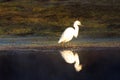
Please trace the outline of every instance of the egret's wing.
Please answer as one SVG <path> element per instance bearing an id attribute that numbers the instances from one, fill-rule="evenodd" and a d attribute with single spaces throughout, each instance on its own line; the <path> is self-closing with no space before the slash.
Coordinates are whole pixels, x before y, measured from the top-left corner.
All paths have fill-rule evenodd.
<path id="1" fill-rule="evenodd" d="M 58 43 L 70 41 L 73 37 L 74 31 L 75 30 L 71 27 L 70 27 L 66 29 L 65 30 L 62 34 L 58 42 Z"/>

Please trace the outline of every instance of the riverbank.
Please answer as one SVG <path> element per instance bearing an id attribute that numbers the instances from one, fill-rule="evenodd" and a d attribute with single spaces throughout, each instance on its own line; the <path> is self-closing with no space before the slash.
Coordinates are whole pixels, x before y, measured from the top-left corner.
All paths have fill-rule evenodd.
<path id="1" fill-rule="evenodd" d="M 0 46 L 0 51 L 10 51 L 8 50 L 13 51 L 51 51 L 62 50 L 66 49 L 71 50 L 114 50 L 117 51 L 115 50 L 120 50 L 120 46 L 70 46 L 64 47 L 66 46 L 62 47 L 64 46 L 33 46 L 35 47 L 27 46 L 22 46 L 18 47 L 10 46 L 2 46 L 1 48 Z"/>

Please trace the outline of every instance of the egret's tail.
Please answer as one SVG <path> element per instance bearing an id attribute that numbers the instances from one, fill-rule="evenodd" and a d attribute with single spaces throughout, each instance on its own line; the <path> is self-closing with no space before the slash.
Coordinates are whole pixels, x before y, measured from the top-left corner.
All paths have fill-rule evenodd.
<path id="1" fill-rule="evenodd" d="M 59 40 L 58 43 L 61 43 L 61 40 Z"/>

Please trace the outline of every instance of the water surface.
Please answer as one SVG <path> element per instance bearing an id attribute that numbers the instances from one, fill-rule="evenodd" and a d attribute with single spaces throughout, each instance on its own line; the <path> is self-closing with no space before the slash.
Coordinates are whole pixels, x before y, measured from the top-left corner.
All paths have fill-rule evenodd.
<path id="1" fill-rule="evenodd" d="M 35 37 L 29 36 L 31 37 L 10 37 L 0 38 L 0 47 L 3 46 L 40 46 L 38 45 L 42 46 L 51 45 L 49 46 L 54 45 L 58 45 L 58 43 L 57 43 L 59 39 L 59 37 L 49 37 L 51 36 L 45 37 Z M 107 43 L 111 44 L 113 46 L 120 46 L 120 38 L 91 38 L 87 37 L 87 38 L 78 37 L 77 39 L 74 39 L 70 42 L 74 45 L 84 45 L 91 44 L 89 45 L 94 44 L 99 44 L 97 45 L 98 47 L 100 43 L 101 44 L 105 43 L 103 44 L 109 45 Z"/>
<path id="2" fill-rule="evenodd" d="M 43 50 L 39 49 L 29 50 L 7 50 L 1 50 L 0 53 L 0 80 L 120 80 L 120 48 L 79 48 L 75 49 L 70 49 L 52 50 Z M 72 52 L 73 52 L 73 54 L 77 53 L 79 57 L 80 63 L 81 66 L 82 64 L 82 68 L 80 71 L 76 71 L 74 67 L 74 63 L 70 64 L 65 61 L 60 52 L 61 51 L 66 51 L 64 50 L 68 50 Z"/>

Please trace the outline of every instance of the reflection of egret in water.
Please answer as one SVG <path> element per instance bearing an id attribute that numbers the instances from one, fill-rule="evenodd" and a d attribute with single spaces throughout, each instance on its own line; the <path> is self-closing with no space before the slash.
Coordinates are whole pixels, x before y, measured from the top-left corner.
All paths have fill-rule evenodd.
<path id="1" fill-rule="evenodd" d="M 74 53 L 70 50 L 62 50 L 64 51 L 60 51 L 61 55 L 64 59 L 66 62 L 70 64 L 75 63 L 74 65 L 75 69 L 77 72 L 81 70 L 82 70 L 82 65 L 80 64 L 79 57 L 77 53 Z"/>

